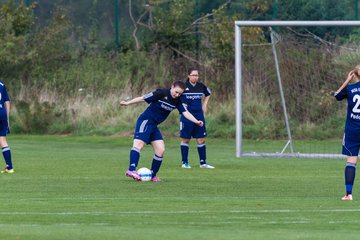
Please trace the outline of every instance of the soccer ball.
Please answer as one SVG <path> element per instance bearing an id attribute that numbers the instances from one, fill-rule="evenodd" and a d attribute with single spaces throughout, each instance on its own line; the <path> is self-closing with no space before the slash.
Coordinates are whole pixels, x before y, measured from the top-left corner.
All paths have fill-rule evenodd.
<path id="1" fill-rule="evenodd" d="M 150 181 L 152 177 L 152 173 L 150 169 L 144 167 L 139 169 L 138 168 L 137 172 L 140 177 L 141 181 Z"/>

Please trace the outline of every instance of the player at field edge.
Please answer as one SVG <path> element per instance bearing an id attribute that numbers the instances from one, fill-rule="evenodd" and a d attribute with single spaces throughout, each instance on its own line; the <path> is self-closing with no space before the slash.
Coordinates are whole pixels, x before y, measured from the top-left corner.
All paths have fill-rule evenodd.
<path id="1" fill-rule="evenodd" d="M 189 145 L 191 138 L 195 138 L 197 143 L 197 147 L 199 158 L 200 168 L 204 168 L 213 169 L 214 167 L 206 163 L 206 146 L 205 139 L 207 135 L 206 131 L 205 116 L 207 109 L 208 102 L 210 98 L 211 92 L 203 83 L 199 82 L 199 70 L 196 68 L 190 68 L 187 73 L 188 73 L 187 79 L 185 83 L 186 87 L 182 96 L 181 97 L 182 102 L 184 103 L 188 111 L 195 117 L 203 121 L 203 126 L 199 126 L 190 121 L 183 116 L 180 117 L 180 136 L 181 140 L 180 147 L 182 159 L 182 163 L 181 167 L 187 169 L 191 168 L 188 158 L 189 149 Z"/>
<path id="2" fill-rule="evenodd" d="M 152 173 L 151 181 L 157 182 L 162 180 L 156 176 L 162 163 L 165 150 L 165 146 L 162 135 L 157 126 L 164 121 L 169 115 L 172 110 L 178 109 L 179 113 L 183 115 L 188 119 L 197 125 L 202 126 L 203 122 L 197 119 L 190 113 L 186 109 L 181 101 L 180 97 L 185 88 L 185 83 L 181 81 L 172 82 L 171 89 L 167 88 L 158 89 L 143 96 L 137 97 L 128 101 L 121 101 L 120 106 L 126 106 L 143 102 L 150 104 L 142 114 L 138 118 L 136 124 L 134 135 L 133 146 L 130 152 L 130 160 L 129 167 L 125 174 L 126 176 L 138 181 L 141 181 L 140 177 L 136 171 L 140 157 L 140 153 L 145 144 L 151 144 L 153 148 L 154 152 L 151 169 Z"/>
<path id="3" fill-rule="evenodd" d="M 352 201 L 352 194 L 353 186 L 355 178 L 358 156 L 360 145 L 360 79 L 360 65 L 357 65 L 354 69 L 349 72 L 346 80 L 342 87 L 337 91 L 336 91 L 334 95 L 337 100 L 340 101 L 346 98 L 347 100 L 347 114 L 343 139 L 342 146 L 342 154 L 346 155 L 345 176 L 345 183 L 346 195 L 341 200 L 348 201 Z M 351 80 L 355 80 L 357 83 L 347 85 Z"/>
<path id="4" fill-rule="evenodd" d="M 0 80 L 0 145 L 2 149 L 2 153 L 6 164 L 5 168 L 0 172 L 3 173 L 10 173 L 8 174 L 14 173 L 14 171 L 12 163 L 11 153 L 10 148 L 7 142 L 6 136 L 10 133 L 9 128 L 10 105 L 10 99 L 8 94 L 4 83 Z"/>

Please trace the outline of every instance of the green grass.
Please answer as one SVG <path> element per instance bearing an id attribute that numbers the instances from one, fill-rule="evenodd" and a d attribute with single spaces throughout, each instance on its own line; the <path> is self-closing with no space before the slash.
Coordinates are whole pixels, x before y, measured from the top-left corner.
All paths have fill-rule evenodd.
<path id="1" fill-rule="evenodd" d="M 192 169 L 180 169 L 179 164 L 179 139 L 170 139 L 166 141 L 167 151 L 159 176 L 163 181 L 158 183 L 148 182 L 136 182 L 123 176 L 128 164 L 128 155 L 133 140 L 128 137 L 15 136 L 9 136 L 16 172 L 12 175 L 0 175 L 1 188 L 0 203 L 0 239 L 87 239 L 167 239 L 204 239 L 277 239 L 357 239 L 360 231 L 357 225 L 359 221 L 359 185 L 355 185 L 354 194 L 355 199 L 351 202 L 343 202 L 338 199 L 344 194 L 343 179 L 344 162 L 340 160 L 280 159 L 259 159 L 235 158 L 235 145 L 233 140 L 219 139 L 208 139 L 208 163 L 215 165 L 215 169 L 198 169 L 195 145 L 192 141 L 190 154 Z M 148 146 L 142 152 L 140 166 L 151 167 L 152 148 Z"/>
<path id="2" fill-rule="evenodd" d="M 317 140 L 301 140 L 293 139 L 294 152 L 306 153 L 327 154 L 341 154 L 342 148 L 341 143 L 342 143 L 341 139 Z M 285 140 L 243 140 L 243 152 L 249 153 L 254 152 L 263 152 L 272 153 L 281 152 L 285 146 L 288 140 L 284 139 Z M 290 153 L 290 146 L 287 146 L 285 153 Z"/>

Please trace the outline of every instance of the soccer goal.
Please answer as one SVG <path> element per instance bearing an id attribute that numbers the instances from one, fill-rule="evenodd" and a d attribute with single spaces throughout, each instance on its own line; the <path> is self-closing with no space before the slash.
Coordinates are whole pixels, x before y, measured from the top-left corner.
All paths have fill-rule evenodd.
<path id="1" fill-rule="evenodd" d="M 346 117 L 346 101 L 337 102 L 330 92 L 338 88 L 345 80 L 349 71 L 360 62 L 359 36 L 358 38 L 360 21 L 235 21 L 235 67 L 236 109 L 236 157 L 290 157 L 313 158 L 345 158 L 341 153 L 341 145 L 344 125 Z"/>

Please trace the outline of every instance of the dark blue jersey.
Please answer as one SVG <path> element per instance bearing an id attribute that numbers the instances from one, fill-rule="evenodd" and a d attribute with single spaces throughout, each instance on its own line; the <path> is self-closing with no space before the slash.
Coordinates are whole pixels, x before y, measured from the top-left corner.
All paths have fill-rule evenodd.
<path id="1" fill-rule="evenodd" d="M 336 99 L 340 101 L 346 98 L 347 100 L 347 115 L 345 129 L 345 134 L 349 136 L 354 135 L 358 136 L 360 139 L 360 82 L 359 82 L 355 84 L 347 85 L 342 91 L 335 93 L 335 95 Z"/>
<path id="2" fill-rule="evenodd" d="M 193 113 L 202 112 L 202 100 L 203 96 L 209 96 L 211 95 L 211 91 L 202 83 L 198 82 L 193 86 L 188 79 L 186 82 L 186 87 L 181 97 L 182 102 L 187 105 L 187 108 L 190 113 Z"/>
<path id="3" fill-rule="evenodd" d="M 180 114 L 186 111 L 184 107 L 180 98 L 176 98 L 176 99 L 171 96 L 170 89 L 158 89 L 155 91 L 147 94 L 143 96 L 145 101 L 150 104 L 147 108 L 142 114 L 142 117 L 153 120 L 155 123 L 159 124 L 165 120 L 168 116 L 172 110 L 177 109 L 179 109 L 178 110 Z"/>
<path id="4" fill-rule="evenodd" d="M 10 101 L 6 88 L 4 83 L 0 80 L 0 119 L 5 120 L 7 119 L 7 111 L 4 104 L 6 101 Z"/>

